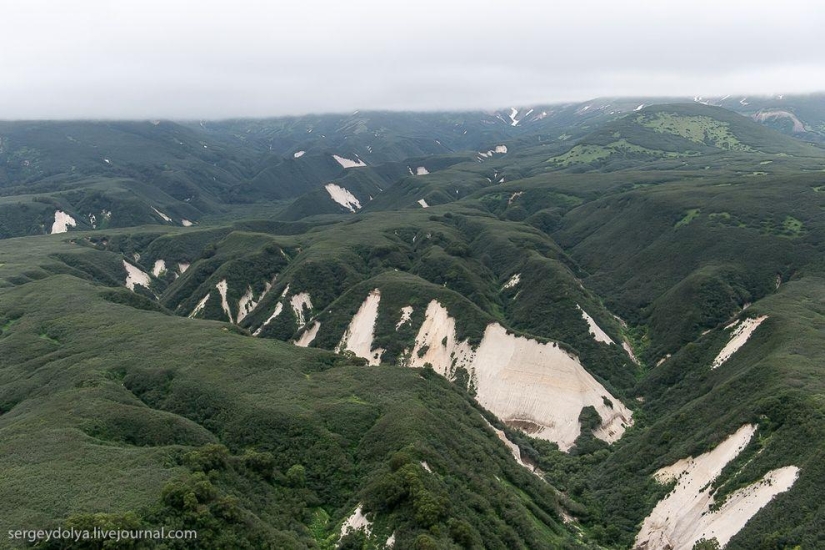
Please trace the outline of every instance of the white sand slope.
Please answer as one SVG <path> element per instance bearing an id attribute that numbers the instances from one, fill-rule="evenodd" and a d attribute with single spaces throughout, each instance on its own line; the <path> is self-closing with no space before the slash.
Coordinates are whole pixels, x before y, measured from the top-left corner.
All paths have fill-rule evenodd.
<path id="1" fill-rule="evenodd" d="M 404 324 L 409 322 L 412 314 L 413 310 L 412 306 L 406 306 L 401 308 L 401 315 L 400 319 L 396 325 L 395 330 L 398 331 Z"/>
<path id="2" fill-rule="evenodd" d="M 261 294 L 256 299 L 253 290 L 250 285 L 247 289 L 246 293 L 240 298 L 238 306 L 237 323 L 239 323 L 251 313 L 266 296 L 271 289 L 276 277 L 273 277 L 272 282 L 266 282 L 265 287 Z"/>
<path id="3" fill-rule="evenodd" d="M 635 364 L 639 365 L 641 364 L 637 357 L 636 357 L 632 348 L 629 343 L 626 341 L 621 344 L 623 348 L 630 358 Z"/>
<path id="4" fill-rule="evenodd" d="M 153 207 L 151 207 L 153 211 L 161 217 L 164 221 L 168 222 L 172 222 L 172 219 L 168 216 L 157 209 Z"/>
<path id="5" fill-rule="evenodd" d="M 76 227 L 77 224 L 75 219 L 68 214 L 60 210 L 56 210 L 54 216 L 54 221 L 51 229 L 50 234 L 64 233 L 68 231 L 68 227 Z"/>
<path id="6" fill-rule="evenodd" d="M 523 195 L 523 191 L 518 191 L 520 192 L 515 192 L 511 194 L 510 198 L 508 200 L 508 205 L 512 204 L 514 200 L 522 195 Z"/>
<path id="7" fill-rule="evenodd" d="M 416 168 L 416 175 L 418 176 L 427 175 L 430 173 L 427 169 L 427 168 L 423 166 L 420 166 Z"/>
<path id="8" fill-rule="evenodd" d="M 185 227 L 189 227 L 193 226 L 193 222 L 190 222 L 192 221 L 186 219 L 182 219 L 181 221 L 181 225 Z"/>
<path id="9" fill-rule="evenodd" d="M 227 298 L 228 286 L 226 279 L 224 279 L 215 285 L 221 297 L 221 305 L 224 312 L 227 316 L 230 323 L 234 323 L 233 317 L 229 306 Z"/>
<path id="10" fill-rule="evenodd" d="M 518 464 L 532 472 L 535 472 L 535 467 L 528 464 L 522 459 L 520 448 L 507 437 L 504 431 L 497 428 L 484 419 L 487 424 L 493 431 L 496 435 L 506 446 Z"/>
<path id="11" fill-rule="evenodd" d="M 199 301 L 199 302 L 193 310 L 188 317 L 190 318 L 194 318 L 204 309 L 206 304 L 209 300 L 210 294 L 207 294 L 203 299 Z"/>
<path id="12" fill-rule="evenodd" d="M 369 365 L 380 365 L 381 356 L 385 350 L 380 348 L 372 349 L 372 344 L 374 336 L 374 329 L 378 314 L 378 309 L 380 302 L 380 291 L 376 288 L 370 292 L 352 319 L 335 351 L 339 353 L 345 350 L 352 351 L 357 356 L 368 360 Z"/>
<path id="13" fill-rule="evenodd" d="M 253 336 L 259 336 L 265 327 L 269 325 L 274 319 L 278 317 L 283 310 L 283 304 L 280 302 L 278 302 L 275 307 L 274 311 L 270 316 L 253 334 Z"/>
<path id="14" fill-rule="evenodd" d="M 155 277 L 159 277 L 162 273 L 166 271 L 166 265 L 164 260 L 160 259 L 155 261 L 152 269 L 152 273 Z"/>
<path id="15" fill-rule="evenodd" d="M 754 318 L 748 318 L 727 327 L 734 329 L 728 342 L 714 360 L 711 366 L 712 369 L 717 368 L 723 364 L 748 341 L 750 337 L 762 322 L 767 319 L 767 315 Z"/>
<path id="16" fill-rule="evenodd" d="M 416 202 L 423 208 L 428 208 L 429 206 L 427 202 L 424 199 L 420 199 Z"/>
<path id="17" fill-rule="evenodd" d="M 314 321 L 311 326 L 304 331 L 301 335 L 294 343 L 296 346 L 303 347 L 307 347 L 313 342 L 317 335 L 321 325 L 319 321 Z"/>
<path id="18" fill-rule="evenodd" d="M 656 472 L 654 476 L 661 484 L 677 479 L 676 488 L 660 501 L 644 522 L 633 547 L 649 550 L 691 550 L 698 540 L 716 538 L 723 548 L 735 534 L 739 532 L 754 515 L 777 495 L 790 489 L 798 476 L 799 469 L 793 466 L 772 470 L 759 481 L 732 493 L 716 511 L 710 511 L 715 502 L 711 485 L 729 462 L 736 458 L 747 445 L 756 431 L 756 425 L 745 425 L 712 450 L 695 458 L 683 459 Z"/>
<path id="19" fill-rule="evenodd" d="M 150 284 L 150 276 L 139 268 L 123 260 L 122 262 L 127 274 L 125 282 L 125 286 L 131 290 L 134 291 L 136 285 L 140 285 L 148 289 Z"/>
<path id="20" fill-rule="evenodd" d="M 362 512 L 362 506 L 360 503 L 351 516 L 349 516 L 342 526 L 340 532 L 340 536 L 345 536 L 348 532 L 360 530 L 369 536 L 371 533 L 372 524 Z"/>
<path id="21" fill-rule="evenodd" d="M 552 343 L 543 344 L 535 340 L 506 333 L 506 329 L 497 323 L 488 325 L 480 345 L 474 351 L 467 341 L 457 341 L 454 320 L 440 303 L 434 300 L 429 304 L 410 357 L 410 366 L 421 367 L 428 362 L 441 374 L 452 379 L 458 366 L 467 369 L 476 388 L 478 401 L 507 424 L 518 428 L 535 437 L 555 442 L 565 451 L 570 449 L 581 432 L 578 418 L 582 408 L 592 405 L 602 418 L 602 423 L 593 435 L 609 443 L 617 441 L 632 422 L 632 413 L 586 371 L 577 358 Z"/>
<path id="22" fill-rule="evenodd" d="M 504 284 L 502 288 L 505 289 L 509 289 L 514 287 L 520 283 L 521 273 L 516 273 L 518 274 L 515 274 Z"/>
<path id="23" fill-rule="evenodd" d="M 306 323 L 304 313 L 304 309 L 311 310 L 313 307 L 310 296 L 306 291 L 295 295 L 290 299 L 290 304 L 297 319 L 299 328 L 303 327 Z"/>
<path id="24" fill-rule="evenodd" d="M 348 169 L 346 168 L 363 167 L 367 165 L 359 159 L 355 160 L 348 159 L 337 155 L 333 155 L 333 157 L 343 168 Z"/>
<path id="25" fill-rule="evenodd" d="M 588 314 L 577 304 L 577 308 L 581 311 L 582 316 L 588 324 L 590 332 L 596 341 L 604 343 L 609 345 L 615 343 L 597 324 L 593 318 Z"/>
<path id="26" fill-rule="evenodd" d="M 354 213 L 361 208 L 360 201 L 346 189 L 335 184 L 330 183 L 325 185 L 325 189 L 331 197 L 333 201 Z"/>
<path id="27" fill-rule="evenodd" d="M 191 264 L 187 262 L 180 262 L 179 264 L 178 262 L 178 267 L 181 274 L 183 274 L 189 268 Z"/>

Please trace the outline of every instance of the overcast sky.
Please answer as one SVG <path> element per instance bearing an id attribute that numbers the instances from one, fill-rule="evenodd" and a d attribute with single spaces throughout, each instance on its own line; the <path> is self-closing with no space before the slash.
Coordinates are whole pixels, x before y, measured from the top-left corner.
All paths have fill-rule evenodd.
<path id="1" fill-rule="evenodd" d="M 825 91 L 825 11 L 820 0 L 576 0 L 572 1 L 470 0 L 304 0 L 300 1 L 208 0 L 0 0 L 0 118 L 206 118 L 279 115 L 366 109 L 417 110 L 491 108 L 586 99 L 599 96 L 765 94 Z"/>

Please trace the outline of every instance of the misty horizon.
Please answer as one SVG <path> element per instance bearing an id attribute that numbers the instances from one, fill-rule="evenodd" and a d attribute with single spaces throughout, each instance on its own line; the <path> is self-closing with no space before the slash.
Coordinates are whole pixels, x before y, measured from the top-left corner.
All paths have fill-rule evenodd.
<path id="1" fill-rule="evenodd" d="M 807 94 L 825 90 L 825 63 L 820 30 L 825 22 L 825 12 L 812 0 L 791 0 L 778 9 L 769 1 L 716 3 L 706 0 L 674 5 L 632 0 L 620 4 L 599 0 L 538 5 L 520 0 L 503 7 L 491 0 L 439 2 L 431 1 L 386 3 L 369 0 L 356 0 L 343 5 L 323 0 L 273 5 L 255 0 L 245 0 L 228 5 L 214 1 L 147 2 L 84 0 L 67 4 L 36 0 L 6 7 L 0 30 L 14 49 L 0 59 L 0 120 L 92 119 L 103 120 L 270 118 L 315 113 L 345 113 L 357 110 L 404 112 L 487 111 L 508 106 L 571 103 L 602 97 L 677 97 L 743 95 Z"/>

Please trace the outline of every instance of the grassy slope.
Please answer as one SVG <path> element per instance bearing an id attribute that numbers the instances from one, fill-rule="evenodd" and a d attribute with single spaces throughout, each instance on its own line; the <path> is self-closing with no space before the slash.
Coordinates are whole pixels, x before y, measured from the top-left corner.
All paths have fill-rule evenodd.
<path id="1" fill-rule="evenodd" d="M 360 500 L 377 515 L 376 531 L 385 538 L 395 529 L 399 544 L 406 545 L 425 533 L 442 544 L 459 537 L 495 548 L 548 547 L 574 541 L 560 525 L 552 489 L 514 464 L 467 397 L 441 379 L 409 369 L 355 367 L 327 352 L 301 349 L 273 340 L 250 338 L 222 323 L 190 320 L 104 301 L 105 287 L 58 272 L 60 263 L 48 258 L 98 255 L 97 264 L 108 265 L 107 253 L 84 249 L 54 237 L 4 240 L 0 246 L 0 304 L 3 383 L 0 393 L 0 450 L 7 465 L 0 480 L 3 528 L 51 525 L 71 514 L 75 525 L 83 522 L 82 512 L 106 512 L 117 526 L 129 522 L 121 514 L 133 510 L 144 524 L 193 525 L 216 537 L 205 543 L 220 546 L 218 534 L 236 533 L 235 547 L 301 547 L 318 543 L 307 526 L 322 507 L 332 520 L 315 531 L 324 540 Z M 198 471 L 206 471 L 218 497 L 199 495 L 203 513 L 196 518 L 175 503 L 174 491 L 197 481 Z M 306 483 L 286 475 L 296 463 L 305 467 Z M 394 483 L 401 483 L 401 493 L 390 499 L 381 492 Z M 416 465 L 425 459 L 435 473 L 430 475 Z M 406 481 L 397 482 L 392 470 L 403 471 Z M 209 444 L 224 444 L 229 451 L 215 451 Z M 390 465 L 389 458 L 397 451 L 405 452 Z"/>

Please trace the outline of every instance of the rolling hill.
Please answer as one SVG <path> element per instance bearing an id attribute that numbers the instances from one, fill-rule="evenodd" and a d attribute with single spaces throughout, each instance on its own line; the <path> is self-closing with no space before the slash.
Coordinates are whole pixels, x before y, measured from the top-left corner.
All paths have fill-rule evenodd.
<path id="1" fill-rule="evenodd" d="M 825 412 L 821 379 L 825 241 L 825 153 L 816 140 L 748 111 L 772 109 L 769 97 L 740 115 L 725 108 L 730 100 L 669 103 L 629 98 L 481 113 L 367 113 L 191 123 L 1 123 L 0 237 L 0 454 L 7 465 L 0 479 L 3 526 L 197 529 L 203 548 L 581 548 L 662 550 L 719 546 L 736 550 L 821 547 L 825 521 Z M 784 105 L 809 121 L 825 115 L 814 98 L 787 98 Z"/>

